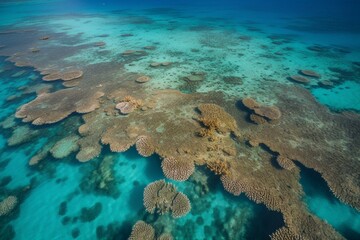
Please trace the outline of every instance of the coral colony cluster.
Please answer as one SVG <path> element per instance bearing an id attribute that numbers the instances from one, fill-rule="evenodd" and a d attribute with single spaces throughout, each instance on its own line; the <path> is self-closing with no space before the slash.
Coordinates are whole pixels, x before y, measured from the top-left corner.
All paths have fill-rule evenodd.
<path id="1" fill-rule="evenodd" d="M 59 30 L 39 24 L 30 27 L 20 26 L 0 35 L 0 54 L 20 69 L 35 71 L 42 78 L 34 78 L 29 86 L 18 87 L 17 96 L 9 97 L 8 102 L 30 94 L 37 97 L 21 102 L 14 113 L 9 113 L 0 126 L 10 133 L 7 142 L 8 146 L 18 146 L 46 135 L 50 138 L 45 144 L 29 157 L 28 164 L 36 171 L 47 167 L 49 159 L 76 159 L 82 167 L 95 166 L 95 159 L 103 159 L 86 177 L 87 182 L 80 186 L 81 191 L 98 191 L 121 198 L 125 194 L 117 192 L 116 185 L 120 180 L 113 170 L 116 161 L 107 155 L 127 151 L 134 146 L 142 157 L 158 156 L 161 160 L 160 166 L 166 179 L 150 182 L 143 186 L 143 213 L 147 212 L 150 217 L 133 222 L 129 239 L 176 239 L 176 235 L 156 221 L 157 216 L 167 216 L 172 224 L 196 210 L 196 198 L 185 191 L 180 192 L 175 185 L 179 182 L 194 181 L 204 196 L 209 190 L 207 184 L 198 179 L 200 172 L 216 177 L 226 191 L 236 196 L 243 195 L 258 204 L 264 204 L 269 210 L 281 212 L 284 224 L 270 235 L 272 239 L 343 239 L 342 235 L 329 224 L 311 212 L 303 200 L 305 194 L 300 181 L 300 164 L 312 169 L 321 174 L 335 197 L 356 209 L 360 210 L 360 118 L 357 113 L 349 111 L 335 113 L 315 100 L 308 87 L 318 84 L 323 87 L 332 87 L 339 83 L 330 80 L 334 76 L 328 69 L 316 67 L 316 71 L 302 65 L 271 75 L 259 58 L 278 64 L 287 52 L 296 51 L 291 48 L 292 38 L 272 36 L 264 39 L 272 44 L 275 52 L 259 40 L 265 33 L 253 26 L 247 26 L 246 31 L 256 37 L 229 30 L 219 31 L 199 25 L 182 31 L 188 33 L 189 38 L 199 37 L 192 49 L 165 49 L 166 42 L 142 42 L 135 36 L 143 31 L 157 30 L 156 21 L 147 17 L 123 16 L 120 23 L 139 26 L 140 32 L 123 32 L 115 36 L 122 44 L 115 48 L 109 40 L 111 33 L 98 36 L 96 42 L 86 37 L 86 33 L 77 33 L 76 25 Z M 19 190 L 19 197 L 1 191 L 0 217 L 15 215 L 22 209 L 22 202 L 34 190 Z M 261 75 L 245 76 L 250 71 L 244 70 L 242 77 L 226 70 L 244 62 L 262 71 Z M 226 58 L 225 52 L 247 60 L 225 63 L 218 59 Z M 300 49 L 315 54 L 333 50 L 316 46 L 307 48 Z M 102 208 L 95 204 L 91 209 L 84 209 L 83 216 L 97 213 Z M 172 32 L 171 28 L 185 28 L 173 21 L 168 20 L 167 31 Z M 46 129 L 58 125 L 64 130 L 52 135 Z M 246 48 L 260 50 L 259 56 L 246 55 Z M 359 64 L 351 67 L 358 73 L 351 73 L 360 75 Z M 78 237 L 80 233 L 74 230 L 71 236 Z M 65 215 L 66 207 L 64 202 L 63 209 Z M 159 53 L 166 57 L 158 58 Z M 105 234 L 104 228 L 99 234 Z M 81 119 L 73 120 L 78 115 Z"/>

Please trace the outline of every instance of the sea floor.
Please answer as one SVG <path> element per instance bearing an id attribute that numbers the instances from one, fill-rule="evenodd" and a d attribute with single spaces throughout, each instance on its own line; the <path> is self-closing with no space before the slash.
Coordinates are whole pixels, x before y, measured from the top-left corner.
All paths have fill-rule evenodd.
<path id="1" fill-rule="evenodd" d="M 66 9 L 57 10 L 56 2 L 44 4 L 40 1 L 34 3 L 0 4 L 1 21 L 0 30 L 0 203 L 0 239 L 128 239 L 142 239 L 134 226 L 140 219 L 153 227 L 144 235 L 150 239 L 152 230 L 158 239 L 170 239 L 162 233 L 172 234 L 173 239 L 265 239 L 287 237 L 302 237 L 306 239 L 360 239 L 360 141 L 360 32 L 322 32 L 310 31 L 314 19 L 263 15 L 258 12 L 242 10 L 241 15 L 234 11 L 194 9 L 172 8 L 112 9 L 108 6 L 101 10 L 80 8 L 70 12 Z M 191 209 L 182 201 L 183 217 L 173 218 L 175 200 L 162 198 L 159 189 L 152 200 L 161 213 L 148 211 L 144 205 L 145 186 L 162 179 L 171 184 L 188 197 Z"/>

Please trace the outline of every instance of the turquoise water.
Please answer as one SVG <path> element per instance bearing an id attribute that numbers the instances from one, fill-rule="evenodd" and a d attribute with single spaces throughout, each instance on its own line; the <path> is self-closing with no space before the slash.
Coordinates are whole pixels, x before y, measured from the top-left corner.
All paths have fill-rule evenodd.
<path id="1" fill-rule="evenodd" d="M 304 188 L 306 194 L 305 198 L 312 212 L 328 222 L 341 232 L 347 239 L 358 239 L 360 235 L 359 236 L 358 230 L 360 227 L 360 217 L 357 211 L 349 206 L 342 203 L 329 191 L 328 187 L 319 174 L 313 171 L 302 166 L 302 180 L 301 182 Z"/>
<path id="2" fill-rule="evenodd" d="M 185 1 L 166 2 L 162 1 L 103 2 L 91 1 L 5 1 L 0 3 L 0 210 L 0 239 L 128 239 L 136 222 L 142 220 L 153 226 L 158 240 L 161 233 L 170 233 L 174 239 L 268 239 L 277 230 L 286 226 L 294 236 L 310 239 L 339 238 L 360 239 L 360 181 L 359 137 L 360 121 L 360 20 L 353 11 L 360 7 L 355 1 L 329 3 L 325 8 L 323 2 L 300 1 L 291 5 L 278 0 L 269 5 L 257 1 L 250 3 L 228 1 L 220 4 L 216 1 L 192 3 Z M 188 197 L 192 207 L 189 213 L 179 219 L 168 214 L 151 214 L 145 210 L 143 193 L 146 185 L 163 178 Z M 195 170 L 185 182 L 166 178 L 163 158 L 174 157 L 195 163 Z M 216 160 L 225 163 L 226 169 L 220 174 L 238 178 L 243 185 L 241 196 L 235 196 L 227 191 L 211 166 Z M 143 134 L 152 139 L 153 155 L 144 158 L 133 144 Z M 262 106 L 274 106 L 282 112 L 277 119 L 269 109 L 248 108 L 239 103 L 250 96 Z M 43 77 L 51 73 L 63 74 L 81 69 L 81 76 L 71 80 L 46 81 Z M 208 103 L 215 104 L 222 110 L 208 115 L 216 121 L 207 123 L 200 106 Z M 301 162 L 289 170 L 276 160 L 279 155 Z M 120 113 L 115 104 L 123 101 L 134 104 L 132 111 L 126 115 Z M 288 77 L 296 75 L 307 77 L 307 83 L 291 82 Z M 8 196 L 16 196 L 15 206 L 4 205 Z M 130 146 L 126 151 L 111 151 L 123 144 Z M 149 76 L 149 82 L 139 84 L 137 77 Z M 313 70 L 318 76 L 311 76 L 301 70 Z M 85 162 L 79 153 L 92 155 Z M 201 138 L 201 129 L 212 133 Z"/>

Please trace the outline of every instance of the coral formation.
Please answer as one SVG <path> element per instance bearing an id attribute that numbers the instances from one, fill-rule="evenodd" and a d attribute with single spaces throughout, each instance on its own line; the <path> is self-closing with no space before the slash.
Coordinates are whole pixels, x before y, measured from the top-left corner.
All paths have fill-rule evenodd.
<path id="1" fill-rule="evenodd" d="M 138 77 L 135 81 L 139 83 L 144 83 L 148 82 L 151 78 L 148 76 L 145 75 Z"/>
<path id="2" fill-rule="evenodd" d="M 251 110 L 250 119 L 254 122 L 258 124 L 264 124 L 267 122 L 280 119 L 281 115 L 281 111 L 275 106 L 262 106 L 253 99 L 251 98 L 244 98 L 242 101 L 243 105 L 250 110 Z"/>
<path id="3" fill-rule="evenodd" d="M 284 156 L 279 155 L 276 159 L 277 163 L 284 169 L 288 170 L 292 170 L 295 166 L 294 162 L 290 159 Z"/>
<path id="4" fill-rule="evenodd" d="M 190 210 L 191 209 L 191 205 L 189 200 L 187 196 L 180 192 L 178 192 L 174 199 L 172 201 L 172 208 L 171 206 L 172 211 L 172 215 L 174 218 L 178 218 L 183 216 L 187 214 Z"/>
<path id="5" fill-rule="evenodd" d="M 126 101 L 118 103 L 115 107 L 123 114 L 126 115 L 134 111 L 135 109 L 134 105 L 133 105 L 129 102 L 124 102 Z"/>
<path id="6" fill-rule="evenodd" d="M 261 106 L 254 109 L 254 110 L 257 115 L 264 117 L 270 120 L 276 120 L 280 118 L 281 117 L 281 113 L 279 109 L 276 106 L 268 107 Z"/>
<path id="7" fill-rule="evenodd" d="M 290 76 L 289 79 L 298 83 L 301 83 L 306 84 L 310 82 L 309 79 L 308 79 L 305 77 L 298 75 L 292 75 L 294 76 Z"/>
<path id="8" fill-rule="evenodd" d="M 55 143 L 55 144 L 50 150 L 50 152 L 54 158 L 60 159 L 69 156 L 72 152 L 76 152 L 79 148 L 77 142 L 79 139 L 80 138 L 76 135 L 72 135 L 74 136 L 68 136 L 62 139 Z M 31 163 L 34 163 L 34 159 L 33 162 Z"/>
<path id="9" fill-rule="evenodd" d="M 217 175 L 225 175 L 229 174 L 229 165 L 225 162 L 220 160 L 216 160 L 216 161 L 207 162 L 207 168 L 208 168 Z"/>
<path id="10" fill-rule="evenodd" d="M 175 186 L 171 183 L 167 183 L 163 180 L 159 180 L 149 184 L 144 191 L 144 205 L 146 209 L 150 214 L 155 212 L 161 215 L 166 213 L 170 211 L 172 212 L 172 216 L 176 218 L 181 217 L 185 215 L 190 211 L 191 207 L 190 202 L 186 195 L 182 193 L 177 191 Z"/>
<path id="11" fill-rule="evenodd" d="M 153 142 L 151 138 L 146 136 L 139 136 L 136 141 L 136 148 L 138 152 L 141 156 L 147 157 L 152 155 L 153 154 L 155 150 Z"/>
<path id="12" fill-rule="evenodd" d="M 99 107 L 98 99 L 105 94 L 101 92 L 84 91 L 80 89 L 76 88 L 71 88 L 57 91 L 52 93 L 43 93 L 39 95 L 32 101 L 24 105 L 16 112 L 15 116 L 18 118 L 22 118 L 24 122 L 31 122 L 35 125 L 40 125 L 54 123 L 59 121 L 65 118 L 74 112 L 83 113 L 87 113 L 93 111 Z"/>
<path id="13" fill-rule="evenodd" d="M 154 240 L 155 238 L 155 231 L 153 227 L 149 224 L 148 224 L 143 221 L 137 221 L 135 225 L 133 226 L 129 240 Z"/>
<path id="14" fill-rule="evenodd" d="M 18 204 L 18 200 L 16 196 L 8 196 L 0 202 L 0 216 L 4 216 L 10 214 L 17 205 Z"/>
<path id="15" fill-rule="evenodd" d="M 34 138 L 39 134 L 39 131 L 37 130 L 31 129 L 31 127 L 27 125 L 21 125 L 23 126 L 19 126 L 13 130 L 12 135 L 7 139 L 8 146 L 13 146 L 17 145 L 30 141 Z"/>
<path id="16" fill-rule="evenodd" d="M 303 75 L 315 78 L 319 78 L 321 77 L 320 74 L 319 74 L 316 72 L 312 70 L 300 70 L 299 73 Z"/>
<path id="17" fill-rule="evenodd" d="M 161 166 L 165 176 L 168 178 L 179 181 L 184 181 L 188 179 L 193 172 L 194 172 L 195 168 L 193 160 L 189 159 L 181 158 L 167 157 L 162 160 Z"/>
<path id="18" fill-rule="evenodd" d="M 207 127 L 211 129 L 214 129 L 221 133 L 229 132 L 234 132 L 234 133 L 238 132 L 237 126 L 236 122 L 233 117 L 229 114 L 221 107 L 215 104 L 202 104 L 198 106 L 198 110 L 200 111 L 201 115 L 200 119 L 199 120 Z"/>
<path id="19" fill-rule="evenodd" d="M 250 115 L 250 120 L 255 123 L 260 125 L 261 124 L 266 124 L 268 121 L 263 117 L 253 113 L 251 114 Z"/>
<path id="20" fill-rule="evenodd" d="M 130 96 L 125 96 L 123 100 L 116 105 L 115 108 L 119 110 L 122 114 L 126 115 L 132 112 L 136 109 L 141 107 L 142 105 L 142 101 L 136 99 Z"/>
<path id="21" fill-rule="evenodd" d="M 249 109 L 254 110 L 255 108 L 260 107 L 260 105 L 257 101 L 252 98 L 244 98 L 243 100 L 242 98 L 242 102 L 245 107 Z"/>
<path id="22" fill-rule="evenodd" d="M 52 81 L 59 80 L 68 81 L 72 80 L 77 79 L 83 76 L 83 71 L 79 70 L 72 70 L 74 71 L 62 72 L 54 72 L 44 76 L 42 79 L 45 81 Z"/>

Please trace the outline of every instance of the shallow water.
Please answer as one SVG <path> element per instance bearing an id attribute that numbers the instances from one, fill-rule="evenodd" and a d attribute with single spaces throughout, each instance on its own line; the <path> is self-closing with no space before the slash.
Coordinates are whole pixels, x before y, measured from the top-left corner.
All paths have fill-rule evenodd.
<path id="1" fill-rule="evenodd" d="M 249 3 L 227 1 L 220 4 L 216 1 L 204 2 L 175 1 L 170 4 L 163 1 L 133 1 L 125 3 L 57 0 L 51 1 L 4 1 L 0 3 L 0 185 L 0 239 L 127 239 L 136 235 L 135 224 L 141 220 L 152 226 L 157 239 L 166 239 L 162 233 L 170 233 L 173 239 L 261 239 L 299 237 L 306 239 L 360 239 L 360 151 L 360 20 L 355 13 L 360 7 L 355 1 L 333 1 L 329 3 L 306 1 L 287 5 L 280 0 L 265 4 L 260 0 Z M 175 197 L 168 196 L 157 203 L 158 209 L 169 212 L 161 214 L 147 210 L 143 192 L 147 185 L 162 179 L 172 184 L 188 198 L 192 208 L 181 217 L 173 218 Z M 305 83 L 294 80 L 295 75 L 307 78 Z M 257 101 L 252 108 L 246 102 L 249 97 Z M 9 203 L 9 197 L 16 198 L 16 203 Z M 118 107 L 118 103 L 126 104 L 127 109 Z M 171 208 L 162 209 L 163 203 Z M 147 231 L 146 238 L 152 239 Z"/>

